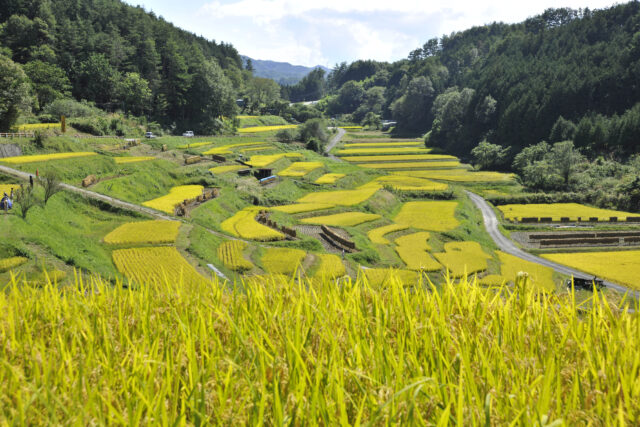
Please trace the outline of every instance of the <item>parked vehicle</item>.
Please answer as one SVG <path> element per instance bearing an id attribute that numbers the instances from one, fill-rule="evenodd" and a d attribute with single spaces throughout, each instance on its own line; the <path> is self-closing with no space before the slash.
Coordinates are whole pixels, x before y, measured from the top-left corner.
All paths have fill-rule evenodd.
<path id="1" fill-rule="evenodd" d="M 145 135 L 146 138 L 156 138 L 156 136 L 152 133 L 154 132 L 146 132 Z"/>
<path id="2" fill-rule="evenodd" d="M 192 131 L 187 131 L 182 134 L 183 137 L 194 137 L 194 132 Z"/>
<path id="3" fill-rule="evenodd" d="M 594 286 L 599 289 L 604 288 L 604 281 L 595 277 L 592 279 L 577 278 L 574 276 L 573 281 L 574 288 L 578 288 L 588 290 L 593 290 Z M 572 285 L 571 279 L 566 279 L 565 284 L 569 290 Z"/>

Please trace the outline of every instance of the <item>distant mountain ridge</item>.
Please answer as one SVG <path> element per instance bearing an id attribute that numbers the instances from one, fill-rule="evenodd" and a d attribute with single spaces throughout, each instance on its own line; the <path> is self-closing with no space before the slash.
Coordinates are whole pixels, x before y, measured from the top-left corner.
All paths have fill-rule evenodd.
<path id="1" fill-rule="evenodd" d="M 254 69 L 254 76 L 272 79 L 282 85 L 292 85 L 298 82 L 311 71 L 317 68 L 321 68 L 327 72 L 331 71 L 329 68 L 319 65 L 313 67 L 309 67 L 291 64 L 286 62 L 280 62 L 268 60 L 260 60 L 241 55 L 243 65 L 246 65 L 247 59 L 251 59 Z"/>

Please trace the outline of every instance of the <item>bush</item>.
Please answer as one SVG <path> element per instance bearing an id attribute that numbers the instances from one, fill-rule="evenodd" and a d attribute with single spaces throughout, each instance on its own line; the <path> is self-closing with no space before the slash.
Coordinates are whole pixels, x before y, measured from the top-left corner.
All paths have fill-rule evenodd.
<path id="1" fill-rule="evenodd" d="M 323 144 L 327 142 L 329 138 L 329 134 L 327 130 L 327 124 L 325 120 L 319 119 L 311 119 L 306 122 L 301 126 L 300 131 L 300 138 L 303 142 L 308 143 L 312 140 L 316 140 L 318 143 Z"/>
<path id="2" fill-rule="evenodd" d="M 103 136 L 109 134 L 109 123 L 106 118 L 102 117 L 91 117 L 89 118 L 84 118 L 69 120 L 69 125 L 82 132 L 97 136 Z"/>
<path id="3" fill-rule="evenodd" d="M 103 111 L 90 104 L 85 101 L 79 102 L 72 99 L 58 99 L 47 105 L 44 109 L 44 114 L 57 118 L 56 123 L 62 115 L 66 116 L 67 118 L 86 117 L 105 114 Z"/>
<path id="4" fill-rule="evenodd" d="M 58 123 L 60 120 L 60 118 L 49 114 L 42 114 L 36 118 L 41 123 Z"/>
<path id="5" fill-rule="evenodd" d="M 293 129 L 282 129 L 276 133 L 276 138 L 279 142 L 284 143 L 290 143 L 296 140 L 298 135 L 297 136 L 297 132 Z"/>

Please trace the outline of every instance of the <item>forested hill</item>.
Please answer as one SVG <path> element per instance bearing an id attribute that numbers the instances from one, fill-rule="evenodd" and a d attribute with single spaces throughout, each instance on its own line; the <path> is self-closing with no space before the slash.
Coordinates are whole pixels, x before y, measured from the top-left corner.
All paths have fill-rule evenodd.
<path id="1" fill-rule="evenodd" d="M 369 111 L 396 118 L 400 130 L 428 133 L 429 143 L 456 153 L 466 154 L 483 139 L 512 148 L 513 155 L 523 147 L 544 140 L 551 142 L 572 138 L 577 145 L 601 152 L 638 152 L 640 147 L 640 6 L 636 1 L 602 11 L 554 9 L 515 25 L 496 23 L 428 41 L 404 60 L 390 64 L 364 61 L 340 65 L 329 77 L 330 96 L 326 99 L 328 114 L 351 113 L 359 120 Z"/>
<path id="2" fill-rule="evenodd" d="M 254 76 L 258 77 L 271 79 L 282 85 L 292 85 L 297 83 L 313 70 L 316 68 L 321 68 L 326 72 L 331 71 L 327 68 L 319 65 L 314 67 L 309 67 L 297 65 L 293 65 L 287 62 L 282 62 L 267 60 L 260 60 L 242 56 L 242 58 L 245 64 L 249 63 L 251 65 L 247 68 L 252 68 Z"/>
<path id="3" fill-rule="evenodd" d="M 0 57 L 8 57 L 21 65 L 37 95 L 36 113 L 54 99 L 71 95 L 76 98 L 94 102 L 99 107 L 107 110 L 120 109 L 157 120 L 165 127 L 211 129 L 216 125 L 213 121 L 218 115 L 230 115 L 235 109 L 235 89 L 243 83 L 242 62 L 235 48 L 229 44 L 210 41 L 180 29 L 141 8 L 127 5 L 117 0 L 0 0 Z"/>

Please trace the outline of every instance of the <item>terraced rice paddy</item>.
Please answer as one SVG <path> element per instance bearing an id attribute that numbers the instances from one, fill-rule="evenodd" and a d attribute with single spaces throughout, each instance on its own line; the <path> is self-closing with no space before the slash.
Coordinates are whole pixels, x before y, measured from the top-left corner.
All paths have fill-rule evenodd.
<path id="1" fill-rule="evenodd" d="M 367 200 L 371 197 L 378 191 L 378 187 L 370 187 L 366 188 L 361 188 L 353 190 L 344 190 L 310 193 L 297 200 L 298 203 L 315 203 L 328 205 L 329 204 L 344 206 L 354 206 Z"/>
<path id="2" fill-rule="evenodd" d="M 202 194 L 204 187 L 200 185 L 185 185 L 173 187 L 167 195 L 148 201 L 144 202 L 143 205 L 157 210 L 172 214 L 174 213 L 175 206 L 184 201 L 185 200 L 193 199 Z"/>
<path id="3" fill-rule="evenodd" d="M 441 170 L 411 171 L 402 171 L 394 172 L 394 174 L 403 175 L 444 181 L 459 182 L 504 182 L 513 181 L 515 175 L 496 172 L 475 172 L 468 169 L 461 169 Z"/>
<path id="4" fill-rule="evenodd" d="M 337 173 L 327 173 L 318 178 L 315 182 L 317 184 L 333 184 L 338 180 L 346 176 L 345 174 Z"/>
<path id="5" fill-rule="evenodd" d="M 239 170 L 246 169 L 246 167 L 241 165 L 222 165 L 224 166 L 219 166 L 212 168 L 208 170 L 215 175 L 218 175 L 231 172 L 235 172 Z"/>
<path id="6" fill-rule="evenodd" d="M 361 270 L 367 281 L 371 286 L 378 287 L 395 283 L 401 284 L 403 286 L 412 286 L 418 283 L 419 275 L 414 271 L 399 269 L 369 268 Z"/>
<path id="7" fill-rule="evenodd" d="M 339 156 L 371 155 L 390 154 L 390 155 L 399 154 L 426 154 L 430 152 L 430 149 L 415 147 L 388 147 L 386 148 L 349 148 L 338 150 L 336 154 Z"/>
<path id="8" fill-rule="evenodd" d="M 513 282 L 521 272 L 526 272 L 533 286 L 549 291 L 555 290 L 555 284 L 553 278 L 553 269 L 539 265 L 500 251 L 496 251 L 499 257 L 501 263 L 500 274 L 505 280 Z M 492 279 L 495 283 L 496 278 Z"/>
<path id="9" fill-rule="evenodd" d="M 448 160 L 455 161 L 459 160 L 455 156 L 430 154 L 419 154 L 413 155 L 409 154 L 407 155 L 393 155 L 349 156 L 342 157 L 343 160 L 356 163 L 381 162 L 392 162 L 415 161 L 439 161 Z"/>
<path id="10" fill-rule="evenodd" d="M 561 264 L 569 266 L 589 274 L 602 278 L 607 279 L 613 282 L 628 286 L 634 289 L 640 289 L 640 250 L 634 250 L 631 251 L 588 252 L 545 254 L 542 257 Z"/>
<path id="11" fill-rule="evenodd" d="M 344 265 L 341 259 L 337 255 L 331 254 L 315 254 L 319 261 L 319 265 L 317 270 L 314 275 L 314 278 L 321 279 L 333 279 L 341 277 L 346 275 L 346 270 Z"/>
<path id="12" fill-rule="evenodd" d="M 18 256 L 0 259 L 0 272 L 4 272 L 19 266 L 27 262 L 29 258 Z"/>
<path id="13" fill-rule="evenodd" d="M 464 242 L 449 242 L 444 245 L 445 252 L 441 253 L 433 253 L 434 257 L 447 269 L 452 276 L 457 278 L 486 270 L 488 266 L 486 261 L 492 257 L 485 253 L 482 249 L 479 243 L 470 241 Z"/>
<path id="14" fill-rule="evenodd" d="M 394 220 L 396 223 L 419 229 L 433 231 L 439 231 L 441 232 L 453 230 L 460 225 L 459 221 L 455 218 L 455 211 L 458 205 L 457 201 L 416 201 L 405 203 Z"/>
<path id="15" fill-rule="evenodd" d="M 63 153 L 54 153 L 50 154 L 30 155 L 18 156 L 12 157 L 0 158 L 1 162 L 13 164 L 18 164 L 50 161 L 57 160 L 62 160 L 83 157 L 94 156 L 98 154 L 94 152 L 65 152 Z"/>
<path id="16" fill-rule="evenodd" d="M 290 165 L 285 169 L 276 174 L 280 176 L 291 177 L 302 177 L 308 174 L 317 169 L 324 167 L 324 163 L 317 161 L 310 162 L 295 162 Z"/>
<path id="17" fill-rule="evenodd" d="M 204 146 L 213 144 L 213 142 L 209 142 L 199 142 L 191 143 L 180 145 L 176 148 L 180 149 L 183 149 L 196 148 Z"/>
<path id="18" fill-rule="evenodd" d="M 363 223 L 373 221 L 380 218 L 381 215 L 358 212 L 346 212 L 337 214 L 307 218 L 301 220 L 301 223 L 342 227 L 359 225 Z"/>
<path id="19" fill-rule="evenodd" d="M 285 154 L 262 155 L 256 155 L 252 156 L 250 160 L 246 162 L 248 165 L 259 168 L 266 167 L 279 160 L 285 158 L 303 158 L 302 154 L 298 153 L 283 153 Z"/>
<path id="20" fill-rule="evenodd" d="M 223 263 L 228 269 L 238 272 L 245 272 L 250 270 L 254 267 L 251 262 L 244 258 L 243 251 L 247 248 L 248 243 L 236 240 L 232 240 L 221 243 L 217 250 L 218 256 Z"/>
<path id="21" fill-rule="evenodd" d="M 448 184 L 432 181 L 426 179 L 416 178 L 407 176 L 391 175 L 380 177 L 362 186 L 361 188 L 374 187 L 380 188 L 389 187 L 395 190 L 402 191 L 442 191 L 447 190 Z"/>
<path id="22" fill-rule="evenodd" d="M 427 242 L 430 237 L 430 233 L 426 232 L 419 232 L 400 237 L 395 240 L 396 246 L 396 251 L 409 270 L 424 271 L 431 272 L 441 270 L 442 266 L 435 260 L 431 256 L 428 252 L 432 249 Z"/>
<path id="23" fill-rule="evenodd" d="M 146 221 L 127 223 L 120 226 L 105 236 L 104 242 L 111 244 L 139 244 L 148 243 L 152 244 L 171 243 L 175 243 L 181 223 L 177 221 L 155 220 Z"/>
<path id="24" fill-rule="evenodd" d="M 457 161 L 423 161 L 425 162 L 420 162 L 378 163 L 366 163 L 360 164 L 358 165 L 365 168 L 386 170 L 401 169 L 445 169 L 460 168 L 464 166 Z"/>
<path id="25" fill-rule="evenodd" d="M 266 248 L 265 253 L 260 260 L 265 271 L 274 274 L 282 274 L 288 276 L 295 274 L 298 269 L 302 267 L 303 260 L 305 259 L 306 255 L 305 251 L 299 249 L 281 248 Z"/>
<path id="26" fill-rule="evenodd" d="M 385 245 L 390 244 L 390 241 L 385 238 L 384 239 L 384 235 L 398 231 L 406 230 L 408 227 L 407 225 L 392 224 L 380 227 L 368 231 L 367 235 L 371 242 L 376 244 Z"/>
<path id="27" fill-rule="evenodd" d="M 216 147 L 210 149 L 202 153 L 204 155 L 210 155 L 215 154 L 217 155 L 232 154 L 233 150 L 238 149 L 241 147 L 246 147 L 268 145 L 267 143 L 263 142 L 245 142 L 243 143 L 229 144 Z"/>
<path id="28" fill-rule="evenodd" d="M 403 142 L 362 142 L 348 143 L 343 147 L 347 149 L 358 148 L 376 148 L 399 147 L 416 147 L 414 146 L 423 147 L 424 143 L 420 141 L 405 141 Z"/>
<path id="29" fill-rule="evenodd" d="M 255 218 L 258 212 L 262 208 L 252 207 L 248 207 L 236 213 L 231 217 L 221 223 L 220 226 L 222 230 L 234 236 L 246 239 L 260 241 L 271 241 L 280 240 L 286 238 L 283 234 L 258 222 Z"/>
<path id="30" fill-rule="evenodd" d="M 14 193 L 20 188 L 20 184 L 0 184 L 0 197 L 1 199 L 4 194 L 10 195 L 11 193 L 12 188 L 14 192 Z"/>
<path id="31" fill-rule="evenodd" d="M 155 160 L 155 157 L 149 156 L 138 156 L 136 157 L 115 157 L 114 160 L 116 164 L 125 164 L 141 162 Z"/>
<path id="32" fill-rule="evenodd" d="M 34 124 L 24 124 L 16 126 L 17 132 L 25 132 L 41 130 L 52 129 L 56 129 L 61 130 L 61 123 L 36 123 Z"/>
<path id="33" fill-rule="evenodd" d="M 293 129 L 297 128 L 297 125 L 277 125 L 275 126 L 259 126 L 249 127 L 238 129 L 238 133 L 242 134 L 251 133 L 265 132 L 276 131 L 284 129 Z"/>
<path id="34" fill-rule="evenodd" d="M 505 219 L 513 221 L 521 221 L 523 217 L 550 218 L 554 221 L 560 221 L 563 216 L 573 221 L 577 221 L 579 217 L 584 221 L 588 220 L 593 217 L 598 219 L 598 221 L 609 221 L 610 217 L 617 217 L 618 220 L 626 220 L 627 216 L 635 217 L 640 215 L 628 212 L 596 208 L 575 203 L 556 203 L 552 204 L 511 204 L 498 206 L 498 208 L 503 214 Z"/>
<path id="35" fill-rule="evenodd" d="M 180 253 L 175 247 L 164 246 L 162 247 L 150 247 L 115 250 L 112 254 L 113 261 L 117 269 L 131 281 L 139 284 L 152 285 L 169 281 L 175 284 L 186 285 L 198 283 L 202 284 L 207 282 Z"/>
<path id="36" fill-rule="evenodd" d="M 294 214 L 314 211 L 332 208 L 336 206 L 334 205 L 323 204 L 317 203 L 299 203 L 297 204 L 285 205 L 273 207 L 270 208 L 271 210 L 290 214 Z"/>

